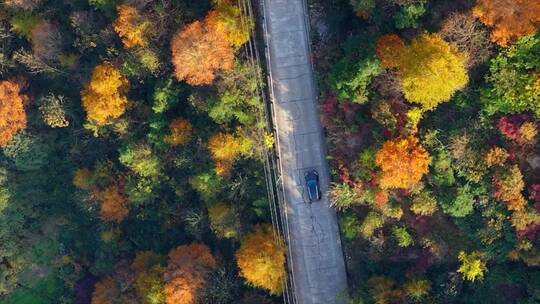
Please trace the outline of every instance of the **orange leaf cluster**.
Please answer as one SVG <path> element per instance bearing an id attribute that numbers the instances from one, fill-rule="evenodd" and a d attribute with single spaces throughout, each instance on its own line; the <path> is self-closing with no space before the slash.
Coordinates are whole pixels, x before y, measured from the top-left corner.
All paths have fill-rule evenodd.
<path id="1" fill-rule="evenodd" d="M 494 197 L 505 203 L 508 209 L 512 211 L 521 211 L 526 207 L 527 202 L 522 193 L 525 186 L 522 173 L 517 165 L 514 165 L 508 168 L 503 168 L 493 175 Z"/>
<path id="2" fill-rule="evenodd" d="M 537 30 L 540 25 L 540 1 L 536 0 L 478 0 L 477 4 L 473 9 L 473 15 L 477 17 L 484 24 L 493 28 L 491 35 L 491 40 L 504 47 L 514 40 L 522 36 L 533 34 Z"/>
<path id="3" fill-rule="evenodd" d="M 208 147 L 212 156 L 216 163 L 216 170 L 219 175 L 226 175 L 229 171 L 235 158 L 241 154 L 241 144 L 237 138 L 230 134 L 226 133 L 219 133 L 212 136 L 209 140 Z"/>
<path id="4" fill-rule="evenodd" d="M 381 174 L 379 184 L 383 189 L 396 188 L 409 189 L 418 183 L 421 179 L 428 171 L 428 167 L 430 159 L 428 154 L 424 147 L 419 144 L 419 140 L 415 136 L 410 136 L 406 138 L 402 138 L 386 141 L 381 149 L 376 154 L 375 162 L 381 169 Z"/>
<path id="5" fill-rule="evenodd" d="M 376 53 L 382 64 L 386 68 L 393 68 L 399 66 L 399 58 L 403 53 L 405 49 L 405 45 L 402 39 L 398 35 L 394 34 L 387 34 L 382 36 L 377 40 L 376 47 Z"/>
<path id="6" fill-rule="evenodd" d="M 175 146 L 180 145 L 187 143 L 191 139 L 192 133 L 192 124 L 188 120 L 180 118 L 175 119 L 169 124 L 170 134 L 166 136 L 164 140 L 171 145 Z"/>
<path id="7" fill-rule="evenodd" d="M 126 48 L 131 48 L 137 46 L 146 46 L 148 43 L 148 38 L 150 31 L 151 23 L 139 13 L 139 12 L 134 6 L 127 4 L 123 4 L 118 6 L 117 7 L 117 18 L 113 24 L 114 29 L 122 40 L 122 42 Z"/>
<path id="8" fill-rule="evenodd" d="M 100 213 L 101 218 L 106 221 L 115 221 L 119 223 L 128 215 L 129 211 L 128 206 L 127 208 L 128 201 L 122 192 L 120 186 L 116 184 L 114 184 L 102 190 L 98 190 L 94 191 L 94 196 L 102 202 Z"/>
<path id="9" fill-rule="evenodd" d="M 102 63 L 94 68 L 89 82 L 81 93 L 82 104 L 86 112 L 89 119 L 99 125 L 105 125 L 111 119 L 117 118 L 124 113 L 127 105 L 127 98 L 123 95 L 127 92 L 129 85 L 128 80 L 123 76 L 117 68 L 108 63 Z"/>
<path id="10" fill-rule="evenodd" d="M 198 289 L 203 286 L 206 280 L 206 275 L 208 271 L 216 267 L 216 262 L 209 249 L 206 245 L 194 243 L 194 244 L 179 246 L 169 252 L 169 260 L 167 268 L 164 275 L 165 281 L 165 295 L 167 304 L 189 304 L 196 303 L 196 298 Z"/>
<path id="11" fill-rule="evenodd" d="M 172 62 L 175 68 L 175 75 L 178 80 L 184 80 L 191 85 L 206 85 L 211 84 L 215 77 L 215 72 L 219 70 L 227 70 L 233 68 L 233 61 L 234 57 L 233 50 L 230 44 L 225 38 L 223 33 L 205 19 L 204 21 L 196 21 L 188 25 L 174 34 L 171 44 L 172 54 Z M 211 12 L 208 16 L 213 16 Z"/>
<path id="12" fill-rule="evenodd" d="M 257 287 L 267 289 L 272 295 L 277 295 L 282 293 L 282 281 L 286 278 L 285 265 L 285 247 L 276 241 L 272 232 L 272 227 L 268 224 L 256 225 L 254 231 L 246 236 L 242 241 L 241 247 L 235 254 L 240 271 L 240 275 L 246 279 L 251 284 Z"/>
<path id="13" fill-rule="evenodd" d="M 91 304 L 109 304 L 114 303 L 120 296 L 120 289 L 117 283 L 113 278 L 109 277 L 105 277 L 95 284 L 94 290 L 92 294 L 92 299 Z"/>
<path id="14" fill-rule="evenodd" d="M 6 81 L 0 81 L 0 147 L 5 146 L 19 130 L 26 128 L 26 114 L 24 110 L 24 103 L 28 98 L 24 95 L 20 94 L 20 87 L 16 82 Z"/>

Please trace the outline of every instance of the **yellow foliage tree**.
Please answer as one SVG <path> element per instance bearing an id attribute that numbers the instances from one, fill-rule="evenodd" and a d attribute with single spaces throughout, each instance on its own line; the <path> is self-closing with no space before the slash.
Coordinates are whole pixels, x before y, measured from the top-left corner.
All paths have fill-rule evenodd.
<path id="1" fill-rule="evenodd" d="M 210 12 L 206 18 L 209 25 L 215 27 L 217 31 L 222 33 L 227 41 L 236 49 L 241 46 L 249 40 L 250 32 L 253 28 L 255 24 L 254 20 L 248 16 L 243 15 L 239 5 L 233 4 L 231 0 L 215 0 L 215 10 Z"/>
<path id="2" fill-rule="evenodd" d="M 24 103 L 27 99 L 27 97 L 20 93 L 20 87 L 17 83 L 10 81 L 0 81 L 0 147 L 4 147 L 18 131 L 26 127 L 26 114 L 24 110 Z"/>
<path id="3" fill-rule="evenodd" d="M 165 283 L 165 295 L 167 304 L 191 304 L 196 303 L 196 298 L 198 290 L 204 285 L 208 271 L 216 267 L 216 262 L 209 249 L 206 245 L 194 243 L 194 244 L 179 246 L 169 252 L 169 261 L 164 275 Z"/>
<path id="4" fill-rule="evenodd" d="M 172 121 L 169 125 L 170 134 L 165 136 L 165 142 L 173 146 L 182 145 L 186 143 L 191 139 L 192 133 L 192 125 L 187 119 L 177 118 Z"/>
<path id="5" fill-rule="evenodd" d="M 86 168 L 82 168 L 75 171 L 72 182 L 77 188 L 85 190 L 90 190 L 92 186 L 91 180 L 92 178 L 92 172 Z"/>
<path id="6" fill-rule="evenodd" d="M 277 242 L 273 237 L 272 228 L 269 224 L 256 225 L 254 231 L 245 236 L 241 243 L 241 246 L 235 255 L 241 276 L 254 286 L 266 289 L 273 295 L 277 295 L 282 293 L 282 281 L 286 278 L 285 265 L 285 249 L 284 245 Z"/>
<path id="7" fill-rule="evenodd" d="M 102 63 L 94 68 L 89 82 L 81 93 L 82 104 L 87 114 L 88 119 L 99 125 L 105 125 L 111 119 L 120 117 L 125 111 L 127 104 L 127 98 L 123 95 L 127 92 L 129 85 L 128 80 L 123 76 L 117 68 L 108 63 Z"/>
<path id="8" fill-rule="evenodd" d="M 142 303 L 147 304 L 161 304 L 165 303 L 164 283 L 163 276 L 165 269 L 162 265 L 164 262 L 164 257 L 152 251 L 146 251 L 142 252 L 137 252 L 137 253 L 132 263 L 131 268 L 136 276 L 134 287 Z"/>
<path id="9" fill-rule="evenodd" d="M 151 25 L 150 21 L 142 16 L 134 6 L 127 4 L 122 4 L 117 7 L 117 18 L 113 24 L 113 28 L 122 40 L 123 43 L 126 48 L 131 48 L 137 46 L 146 46 L 148 43 L 148 39 L 151 32 Z"/>
<path id="10" fill-rule="evenodd" d="M 210 151 L 212 157 L 216 163 L 216 171 L 218 175 L 225 175 L 229 172 L 233 162 L 237 157 L 241 155 L 246 148 L 243 142 L 243 139 L 228 133 L 218 133 L 209 138 L 208 147 Z"/>
<path id="11" fill-rule="evenodd" d="M 476 5 L 473 9 L 473 15 L 477 17 L 484 24 L 493 28 L 491 35 L 491 40 L 504 47 L 517 38 L 534 33 L 538 28 L 540 24 L 540 1 L 534 0 L 478 0 Z"/>
<path id="12" fill-rule="evenodd" d="M 468 76 L 466 68 L 467 55 L 460 53 L 452 46 L 436 34 L 425 34 L 413 40 L 411 44 L 405 48 L 403 54 L 398 57 L 397 68 L 403 84 L 403 92 L 407 100 L 421 105 L 426 111 L 434 108 L 440 103 L 444 101 L 448 101 L 456 91 L 464 88 L 468 82 Z"/>
<path id="13" fill-rule="evenodd" d="M 496 146 L 494 146 L 486 153 L 485 160 L 487 165 L 491 167 L 492 166 L 499 166 L 504 164 L 508 158 L 509 156 L 508 152 L 504 149 L 500 147 Z"/>
<path id="14" fill-rule="evenodd" d="M 429 157 L 427 152 L 419 142 L 417 138 L 413 136 L 405 138 L 399 138 L 392 140 L 386 141 L 381 149 L 376 153 L 375 162 L 381 169 L 379 184 L 383 189 L 394 188 L 410 189 L 420 181 L 424 174 L 428 173 Z"/>
<path id="15" fill-rule="evenodd" d="M 485 272 L 487 272 L 486 262 L 483 259 L 483 254 L 479 252 L 474 251 L 468 254 L 463 251 L 461 251 L 458 256 L 459 261 L 463 264 L 459 267 L 457 271 L 462 274 L 463 278 L 470 281 L 474 282 L 476 280 L 483 280 Z"/>

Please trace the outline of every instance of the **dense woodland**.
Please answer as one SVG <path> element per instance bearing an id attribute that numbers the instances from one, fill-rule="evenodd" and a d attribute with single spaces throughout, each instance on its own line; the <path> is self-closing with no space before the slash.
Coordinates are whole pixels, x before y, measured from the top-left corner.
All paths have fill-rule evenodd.
<path id="1" fill-rule="evenodd" d="M 313 0 L 311 14 L 315 59 L 322 112 L 334 182 L 330 191 L 332 204 L 339 212 L 352 303 L 540 303 L 540 149 L 538 132 L 540 122 L 540 1 L 526 0 Z"/>
<path id="2" fill-rule="evenodd" d="M 255 20 L 245 16 L 243 2 L 232 1 L 150 0 L 117 1 L 113 0 L 4 0 L 0 9 L 0 303 L 12 304 L 207 303 L 281 303 L 282 281 L 284 276 L 285 246 L 274 241 L 262 160 L 265 150 L 273 145 L 273 137 L 264 131 L 264 111 L 258 90 L 259 68 L 247 57 L 244 47 L 255 27 Z"/>
<path id="3" fill-rule="evenodd" d="M 191 304 L 261 304 L 282 303 L 286 245 L 275 241 L 264 170 L 265 153 L 274 146 L 274 137 L 267 132 L 261 95 L 262 68 L 249 58 L 246 46 L 250 36 L 263 46 L 255 18 L 246 17 L 243 0 L 2 0 L 0 8 L 0 304 Z M 540 1 L 529 0 L 312 0 L 309 4 L 315 68 L 333 182 L 329 194 L 338 213 L 349 283 L 349 303 L 540 303 L 540 142 Z"/>

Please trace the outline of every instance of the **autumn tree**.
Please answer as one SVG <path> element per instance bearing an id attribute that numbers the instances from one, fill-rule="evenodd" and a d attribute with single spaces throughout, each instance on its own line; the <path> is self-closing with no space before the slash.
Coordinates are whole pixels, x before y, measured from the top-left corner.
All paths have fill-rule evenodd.
<path id="1" fill-rule="evenodd" d="M 192 135 L 192 130 L 193 128 L 191 123 L 186 119 L 180 118 L 172 120 L 169 126 L 170 133 L 164 137 L 164 141 L 172 146 L 176 146 L 185 144 L 191 139 Z"/>
<path id="2" fill-rule="evenodd" d="M 489 39 L 489 34 L 487 30 L 471 13 L 464 13 L 454 12 L 449 15 L 442 23 L 438 34 L 444 39 L 454 46 L 460 53 L 468 54 L 467 61 L 467 66 L 474 66 L 486 62 L 490 57 L 493 51 L 493 47 Z"/>
<path id="3" fill-rule="evenodd" d="M 499 112 L 508 114 L 529 111 L 533 112 L 538 117 L 540 117 L 540 76 L 538 72 L 540 68 L 540 32 L 532 36 L 526 36 L 518 39 L 517 43 L 513 45 L 490 61 L 490 70 L 489 74 L 486 78 L 488 82 L 488 86 L 481 88 L 482 95 L 481 100 L 487 113 L 492 114 Z"/>
<path id="4" fill-rule="evenodd" d="M 210 227 L 219 238 L 234 238 L 238 236 L 240 223 L 237 215 L 235 210 L 231 206 L 224 203 L 218 203 L 208 209 L 208 215 L 210 222 Z"/>
<path id="5" fill-rule="evenodd" d="M 9 7 L 16 8 L 18 8 L 29 11 L 33 10 L 40 6 L 43 1 L 44 0 L 3 0 L 3 4 Z"/>
<path id="6" fill-rule="evenodd" d="M 216 163 L 216 172 L 220 175 L 226 175 L 229 171 L 231 167 L 234 160 L 243 153 L 247 149 L 246 144 L 249 145 L 246 140 L 228 133 L 217 133 L 210 138 L 208 143 L 208 147 L 210 151 L 212 157 Z"/>
<path id="7" fill-rule="evenodd" d="M 46 62 L 52 62 L 57 60 L 62 48 L 62 36 L 58 26 L 47 20 L 42 20 L 35 25 L 34 25 L 30 33 L 30 40 L 32 47 L 33 54 L 38 58 Z"/>
<path id="8" fill-rule="evenodd" d="M 41 113 L 42 118 L 45 123 L 52 128 L 61 128 L 69 126 L 69 122 L 67 118 L 66 107 L 67 99 L 62 95 L 58 95 L 50 94 L 45 96 L 40 99 L 40 104 L 39 109 Z"/>
<path id="9" fill-rule="evenodd" d="M 196 21 L 186 26 L 174 34 L 171 44 L 172 56 L 172 62 L 175 68 L 175 76 L 180 81 L 184 80 L 191 85 L 206 85 L 211 84 L 215 77 L 215 72 L 219 70 L 225 70 L 233 68 L 233 49 L 223 34 L 206 21 Z"/>
<path id="10" fill-rule="evenodd" d="M 484 256 L 481 252 L 475 251 L 468 253 L 461 251 L 458 256 L 458 258 L 461 264 L 457 271 L 462 274 L 463 278 L 470 281 L 474 282 L 476 280 L 483 280 L 484 276 L 487 271 L 486 263 L 484 259 Z"/>
<path id="11" fill-rule="evenodd" d="M 527 202 L 525 198 L 521 192 L 524 190 L 525 186 L 522 173 L 517 165 L 512 165 L 512 166 L 500 168 L 496 171 L 493 177 L 492 183 L 494 191 L 494 197 L 505 203 L 508 209 L 514 211 L 520 211 L 524 209 Z"/>
<path id="12" fill-rule="evenodd" d="M 18 84 L 12 81 L 3 80 L 5 81 L 0 81 L 0 147 L 5 146 L 18 131 L 26 127 L 26 114 L 24 108 L 24 104 L 28 98 L 27 96 L 20 93 L 21 88 Z"/>
<path id="13" fill-rule="evenodd" d="M 142 303 L 143 304 L 164 304 L 165 302 L 164 284 L 163 277 L 165 269 L 163 265 L 165 261 L 164 257 L 151 251 L 145 251 L 143 252 L 137 252 L 135 257 L 131 265 L 131 267 L 136 277 L 134 284 L 135 289 Z"/>
<path id="14" fill-rule="evenodd" d="M 478 0 L 476 5 L 473 9 L 473 14 L 483 23 L 488 26 L 493 28 L 491 35 L 491 40 L 504 47 L 519 37 L 529 35 L 535 32 L 538 28 L 540 24 L 540 2 L 528 0 Z"/>
<path id="15" fill-rule="evenodd" d="M 406 138 L 399 138 L 385 142 L 380 150 L 376 154 L 375 162 L 382 170 L 379 183 L 382 188 L 397 188 L 408 189 L 414 186 L 421 180 L 422 176 L 428 172 L 428 167 L 430 159 L 428 153 L 415 137 L 411 136 Z"/>
<path id="16" fill-rule="evenodd" d="M 449 100 L 457 90 L 463 89 L 468 82 L 468 76 L 465 67 L 467 55 L 459 52 L 452 46 L 436 34 L 424 34 L 413 40 L 410 45 L 406 47 L 398 57 L 397 67 L 399 75 L 402 80 L 403 92 L 407 100 L 421 105 L 426 111 L 434 108 L 440 103 Z M 391 46 L 401 48 L 398 42 L 392 42 Z M 390 50 L 386 50 L 384 54 L 394 54 L 390 47 Z"/>
<path id="17" fill-rule="evenodd" d="M 404 54 L 405 50 L 405 44 L 399 36 L 395 34 L 387 34 L 382 36 L 377 39 L 376 49 L 376 53 L 382 64 L 386 68 L 392 68 L 399 67 L 401 62 L 400 57 Z"/>
<path id="18" fill-rule="evenodd" d="M 204 285 L 208 272 L 216 267 L 216 262 L 209 249 L 206 245 L 196 243 L 188 245 L 181 245 L 171 250 L 168 255 L 169 259 L 167 267 L 164 274 L 165 284 L 165 295 L 167 304 L 175 304 L 179 303 L 192 304 L 196 303 L 197 295 L 200 288 Z"/>
<path id="19" fill-rule="evenodd" d="M 113 221 L 119 223 L 127 216 L 129 212 L 127 199 L 123 193 L 121 188 L 118 184 L 114 184 L 109 186 L 104 189 L 96 189 L 93 194 L 95 198 L 101 201 L 101 208 L 99 213 L 101 218 L 106 221 Z"/>
<path id="20" fill-rule="evenodd" d="M 105 125 L 112 119 L 120 117 L 125 111 L 127 104 L 127 99 L 125 95 L 127 92 L 129 84 L 127 79 L 123 76 L 117 68 L 108 63 L 102 63 L 95 67 L 92 73 L 91 78 L 85 88 L 81 93 L 82 104 L 87 114 L 89 120 L 99 125 Z"/>
<path id="21" fill-rule="evenodd" d="M 240 270 L 240 275 L 246 279 L 251 284 L 257 287 L 267 289 L 272 295 L 278 295 L 282 293 L 282 283 L 285 279 L 286 275 L 285 268 L 285 249 L 284 245 L 277 242 L 273 235 L 272 226 L 268 224 L 255 225 L 254 231 L 246 235 L 243 239 L 240 247 L 235 254 L 238 266 Z"/>
<path id="22" fill-rule="evenodd" d="M 231 0 L 214 0 L 214 11 L 211 11 L 206 18 L 206 21 L 210 26 L 215 27 L 215 30 L 223 34 L 225 39 L 233 48 L 237 49 L 249 40 L 250 34 L 255 25 L 255 21 L 249 16 L 245 15 L 237 4 Z"/>
<path id="23" fill-rule="evenodd" d="M 94 288 L 92 295 L 92 304 L 114 304 L 118 303 L 120 296 L 121 292 L 120 287 L 116 281 L 111 277 L 109 276 L 104 278 L 97 282 Z"/>
<path id="24" fill-rule="evenodd" d="M 122 42 L 126 48 L 131 48 L 137 46 L 145 46 L 148 44 L 148 40 L 152 30 L 150 21 L 141 15 L 137 8 L 129 4 L 122 4 L 117 7 L 117 18 L 113 24 L 114 29 L 122 40 Z"/>

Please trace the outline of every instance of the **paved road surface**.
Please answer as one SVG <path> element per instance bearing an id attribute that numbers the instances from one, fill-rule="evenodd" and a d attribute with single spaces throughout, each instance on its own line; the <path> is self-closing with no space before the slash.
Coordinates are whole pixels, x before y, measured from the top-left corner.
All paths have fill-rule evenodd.
<path id="1" fill-rule="evenodd" d="M 270 86 L 273 93 L 274 121 L 277 132 L 277 140 L 285 202 L 285 210 L 290 236 L 289 245 L 292 262 L 294 292 L 298 304 L 323 304 L 344 303 L 347 284 L 343 257 L 335 211 L 329 207 L 326 193 L 329 183 L 328 167 L 326 163 L 323 136 L 316 101 L 310 55 L 309 38 L 305 20 L 306 10 L 302 0 L 264 0 L 264 6 L 271 79 Z M 309 204 L 305 187 L 304 172 L 309 169 L 316 169 L 319 173 L 323 197 L 321 201 Z"/>

